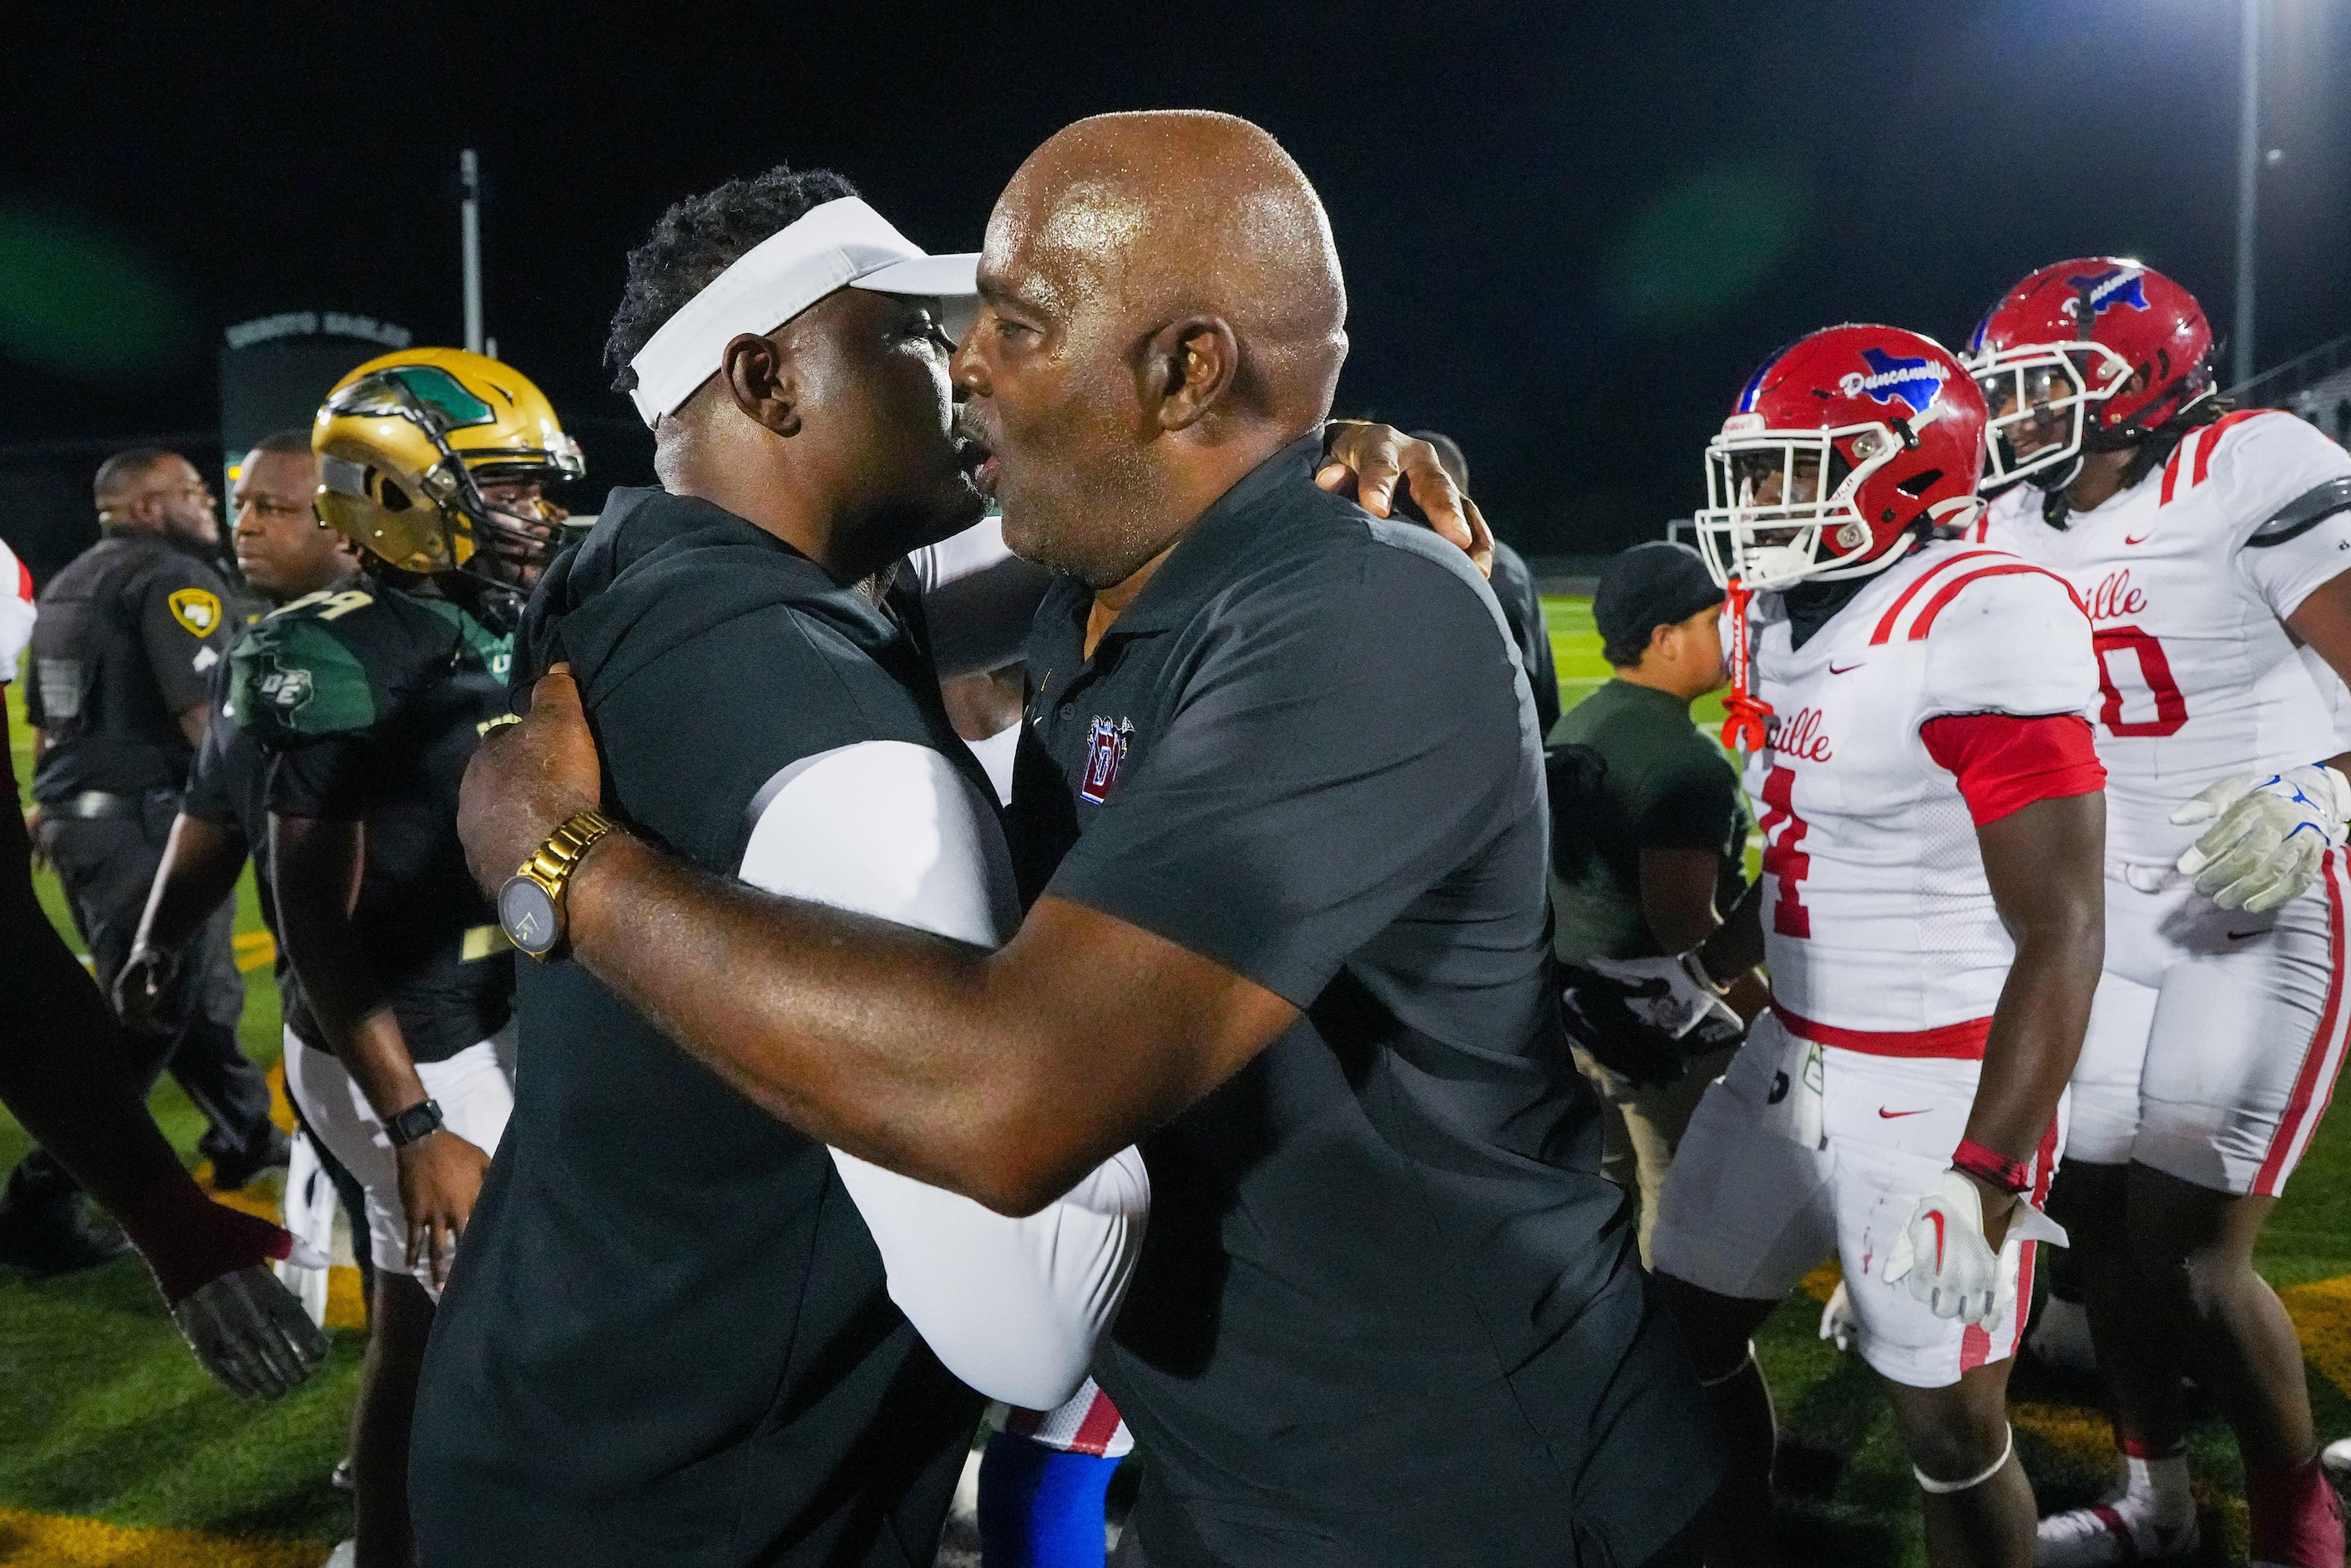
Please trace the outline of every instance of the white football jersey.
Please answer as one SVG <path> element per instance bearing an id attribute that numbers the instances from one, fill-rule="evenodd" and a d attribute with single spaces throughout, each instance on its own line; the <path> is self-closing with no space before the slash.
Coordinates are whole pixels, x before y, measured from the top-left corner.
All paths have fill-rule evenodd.
<path id="1" fill-rule="evenodd" d="M 1768 747 L 1747 758 L 1745 781 L 1764 837 L 1762 918 L 1774 998 L 1790 1028 L 1819 1042 L 1892 1054 L 1980 1055 L 1983 1022 L 1992 1012 L 2014 951 L 1992 903 L 1971 818 L 1954 777 L 1929 756 L 1919 729 L 1936 716 L 1991 713 L 2025 716 L 2087 714 L 2098 698 L 2090 627 L 2064 580 L 2003 551 L 1959 541 L 1930 541 L 1875 579 L 1797 650 L 1781 594 L 1759 595 L 1750 614 L 1754 688 L 1774 709 Z"/>
<path id="2" fill-rule="evenodd" d="M 2101 696 L 2095 713 L 2098 753 L 2108 772 L 2107 855 L 2125 863 L 2171 866 L 2204 829 L 2170 824 L 2169 813 L 2206 786 L 2230 776 L 2271 773 L 2329 758 L 2347 748 L 2334 684 L 2322 685 L 2281 624 L 2313 591 L 2351 565 L 2351 514 L 2336 513 L 2289 538 L 2262 530 L 2289 503 L 2351 473 L 2351 455 L 2304 421 L 2279 411 L 2241 411 L 2190 433 L 2164 465 L 2095 509 L 2073 514 L 2062 531 L 2042 521 L 2042 491 L 2022 485 L 1995 498 L 1975 535 L 2065 576 L 2093 617 Z"/>
<path id="3" fill-rule="evenodd" d="M 6 685 L 16 677 L 19 661 L 29 641 L 37 612 L 32 575 L 5 542 L 0 542 L 0 685 Z"/>

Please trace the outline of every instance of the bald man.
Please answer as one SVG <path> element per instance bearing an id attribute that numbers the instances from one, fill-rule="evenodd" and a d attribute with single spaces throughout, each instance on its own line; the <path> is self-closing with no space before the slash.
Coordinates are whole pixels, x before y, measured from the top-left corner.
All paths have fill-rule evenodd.
<path id="1" fill-rule="evenodd" d="M 1460 552 L 1318 487 L 1319 432 L 1345 350 L 1343 285 L 1326 218 L 1305 176 L 1263 131 L 1223 115 L 1148 113 L 1080 121 L 1031 155 L 995 208 L 977 274 L 982 308 L 952 365 L 1014 549 L 1059 572 L 1030 637 L 1025 741 L 1062 787 L 1015 797 L 1016 837 L 1059 865 L 1011 940 L 996 952 L 710 877 L 621 827 L 573 857 L 557 894 L 563 954 L 767 1112 L 838 1147 L 1012 1215 L 1039 1209 L 1129 1142 L 1144 1149 L 1154 1207 L 1132 1294 L 1094 1364 L 1149 1460 L 1121 1559 L 1155 1567 L 1682 1563 L 1717 1464 L 1701 1396 L 1635 1265 L 1619 1195 L 1598 1176 L 1596 1108 L 1567 1059 L 1547 963 L 1541 755 L 1527 682 L 1489 590 Z M 483 747 L 469 774 L 462 825 L 477 875 L 493 886 L 599 797 L 599 760 L 568 676 L 540 682 L 530 717 Z"/>

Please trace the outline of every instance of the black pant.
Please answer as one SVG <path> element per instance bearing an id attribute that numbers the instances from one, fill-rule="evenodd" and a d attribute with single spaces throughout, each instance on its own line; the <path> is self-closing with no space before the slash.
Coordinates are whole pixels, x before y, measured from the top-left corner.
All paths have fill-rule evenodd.
<path id="1" fill-rule="evenodd" d="M 244 987 L 233 958 L 233 908 L 225 902 L 188 946 L 178 975 L 157 1011 L 158 1028 L 123 1035 L 143 1086 L 150 1087 L 167 1068 L 210 1123 L 199 1147 L 215 1161 L 255 1152 L 271 1137 L 267 1082 L 243 1053 L 236 1033 Z M 171 812 L 160 808 L 146 818 L 68 819 L 43 816 L 39 840 L 64 887 L 74 919 L 91 954 L 99 988 L 108 993 L 128 956 L 167 840 Z M 11 1187 L 26 1198 L 71 1194 L 77 1184 L 47 1153 L 37 1149 L 20 1164 Z"/>

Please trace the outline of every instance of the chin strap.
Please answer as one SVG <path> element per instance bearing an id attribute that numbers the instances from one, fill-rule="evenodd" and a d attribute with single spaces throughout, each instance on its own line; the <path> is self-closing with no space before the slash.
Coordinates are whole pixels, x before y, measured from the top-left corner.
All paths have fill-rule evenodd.
<path id="1" fill-rule="evenodd" d="M 1730 619 L 1730 692 L 1725 703 L 1727 716 L 1720 733 L 1723 746 L 1744 753 L 1762 750 L 1768 740 L 1767 720 L 1775 713 L 1771 706 L 1750 691 L 1748 611 L 1753 593 L 1736 577 L 1728 582 L 1726 611 Z"/>

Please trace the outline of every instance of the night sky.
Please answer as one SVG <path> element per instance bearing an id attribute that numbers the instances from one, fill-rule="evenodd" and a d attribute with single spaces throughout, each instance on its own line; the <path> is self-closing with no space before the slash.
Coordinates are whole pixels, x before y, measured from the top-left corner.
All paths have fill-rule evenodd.
<path id="1" fill-rule="evenodd" d="M 841 169 L 913 239 L 935 250 L 975 247 L 993 198 L 1026 152 L 1071 118 L 1116 108 L 1207 107 L 1248 115 L 1278 134 L 1317 183 L 1331 212 L 1353 299 L 1342 407 L 1456 434 L 1499 530 L 1534 553 L 1597 551 L 1655 534 L 1696 501 L 1702 444 L 1756 360 L 1778 343 L 1834 319 L 1886 319 L 1958 342 L 1993 297 L 2034 266 L 2084 252 L 2134 253 L 2194 289 L 2225 333 L 2231 308 L 2238 7 L 2230 0 L 1961 0 L 1958 3 L 1388 7 L 1266 4 L 910 8 L 770 5 L 443 8 L 387 5 L 179 8 L 178 19 L 133 25 L 150 7 L 26 5 L 10 19 L 0 78 L 0 443 L 203 430 L 217 421 L 214 353 L 226 323 L 288 308 L 349 309 L 402 323 L 428 341 L 460 338 L 455 153 L 477 145 L 495 186 L 486 221 L 487 321 L 504 357 L 540 382 L 587 448 L 595 485 L 649 482 L 649 444 L 599 363 L 627 251 L 671 199 L 780 162 Z M 2264 177 L 2260 364 L 2351 330 L 2351 6 L 2271 0 L 2266 142 L 2285 155 Z"/>

